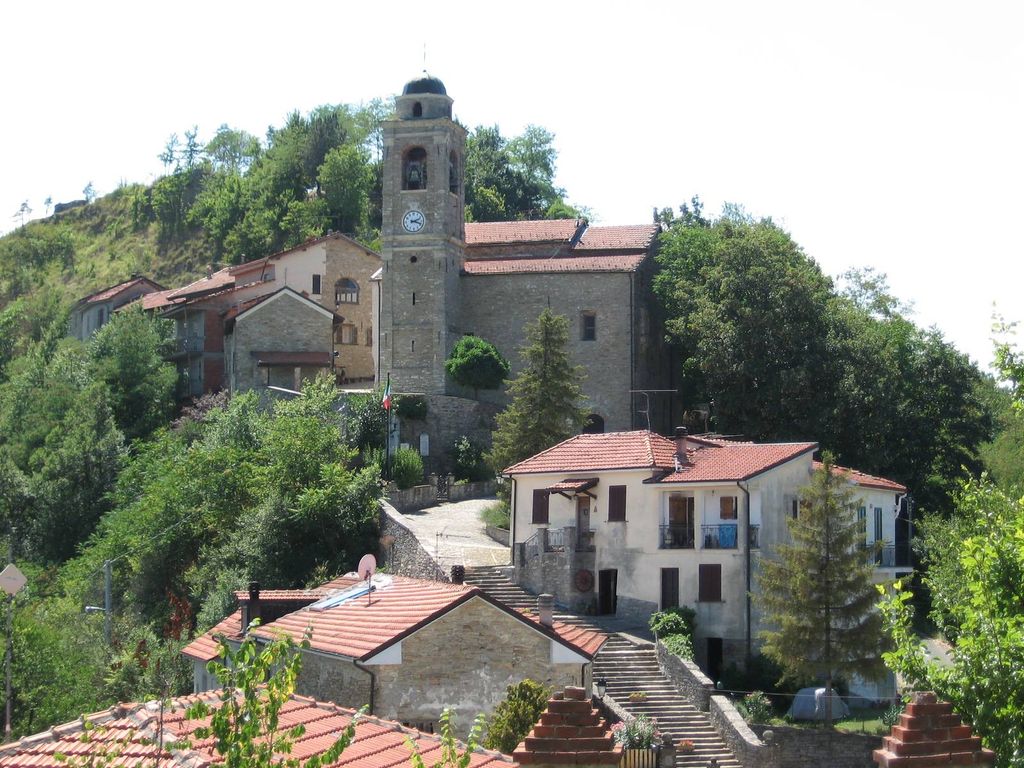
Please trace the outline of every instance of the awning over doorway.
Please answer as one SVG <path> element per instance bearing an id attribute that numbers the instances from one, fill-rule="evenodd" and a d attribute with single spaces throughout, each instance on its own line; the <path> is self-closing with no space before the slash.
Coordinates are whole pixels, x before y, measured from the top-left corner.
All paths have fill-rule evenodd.
<path id="1" fill-rule="evenodd" d="M 588 491 L 598 484 L 598 478 L 571 478 L 560 481 L 546 488 L 549 492 L 554 493 L 570 498 L 575 495 L 579 495 L 584 494 L 593 497 Z"/>

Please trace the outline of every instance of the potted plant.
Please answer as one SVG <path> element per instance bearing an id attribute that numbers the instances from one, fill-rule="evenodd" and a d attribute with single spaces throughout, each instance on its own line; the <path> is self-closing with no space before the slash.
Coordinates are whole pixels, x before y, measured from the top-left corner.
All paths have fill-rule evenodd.
<path id="1" fill-rule="evenodd" d="M 658 764 L 658 754 L 656 750 L 662 739 L 655 720 L 645 715 L 641 715 L 623 723 L 619 723 L 612 727 L 612 732 L 617 742 L 623 746 L 623 768 L 655 768 Z"/>
<path id="2" fill-rule="evenodd" d="M 689 753 L 694 751 L 695 746 L 693 741 L 689 739 L 683 739 L 678 743 L 677 747 L 679 751 L 685 753 Z"/>
<path id="3" fill-rule="evenodd" d="M 633 703 L 638 703 L 646 701 L 647 697 L 646 692 L 642 691 L 635 691 L 630 693 L 628 697 L 629 701 Z"/>

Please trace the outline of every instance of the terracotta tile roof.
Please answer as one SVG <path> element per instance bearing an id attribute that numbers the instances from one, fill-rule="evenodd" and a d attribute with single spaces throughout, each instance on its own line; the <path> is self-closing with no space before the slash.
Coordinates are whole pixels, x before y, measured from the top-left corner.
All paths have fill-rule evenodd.
<path id="1" fill-rule="evenodd" d="M 191 296 L 200 293 L 208 293 L 234 285 L 235 279 L 229 268 L 224 268 L 207 277 L 201 278 L 180 288 L 173 290 L 168 294 L 168 298 L 181 298 Z"/>
<path id="2" fill-rule="evenodd" d="M 719 482 L 745 480 L 817 449 L 817 443 L 810 442 L 788 443 L 767 443 L 763 444 L 721 441 L 707 443 L 687 452 L 687 462 L 657 481 L 663 483 Z"/>
<path id="3" fill-rule="evenodd" d="M 200 661 L 207 662 L 218 657 L 218 636 L 223 635 L 230 639 L 239 639 L 241 634 L 241 611 L 237 610 L 202 635 L 198 636 L 190 643 L 183 648 L 181 652 L 184 656 Z"/>
<path id="4" fill-rule="evenodd" d="M 0 747 L 0 768 L 67 768 L 67 761 L 58 760 L 58 755 L 70 757 L 72 761 L 102 762 L 102 753 L 114 739 L 126 741 L 113 764 L 123 768 L 203 768 L 223 762 L 214 747 L 214 738 L 193 739 L 188 747 L 172 752 L 158 747 L 159 708 L 156 702 L 145 704 L 125 704 L 84 718 L 97 727 L 89 741 L 82 741 L 83 723 L 78 720 Z M 414 741 L 428 766 L 441 758 L 441 737 L 423 733 L 377 717 L 366 716 L 357 720 L 354 741 L 331 766 L 338 768 L 397 768 L 408 765 L 410 756 L 407 740 Z M 294 694 L 279 711 L 281 729 L 303 724 L 306 733 L 294 741 L 290 757 L 303 761 L 326 750 L 351 722 L 355 714 L 353 710 Z M 174 699 L 163 714 L 164 742 L 189 738 L 204 721 L 185 719 L 185 711 L 201 699 L 213 708 L 220 704 L 217 691 Z M 470 768 L 496 768 L 515 765 L 510 757 L 497 752 L 478 749 L 470 756 Z"/>
<path id="5" fill-rule="evenodd" d="M 689 438 L 692 449 L 687 452 L 688 464 L 675 470 L 675 441 L 656 434 L 642 431 L 578 435 L 506 469 L 503 474 L 570 473 L 625 469 L 661 469 L 668 473 L 658 480 L 665 483 L 730 481 L 746 479 L 817 448 L 817 444 L 812 442 L 758 444 L 715 439 Z"/>
<path id="6" fill-rule="evenodd" d="M 604 633 L 559 621 L 554 619 L 552 628 L 557 635 L 565 641 L 574 645 L 588 657 L 593 658 L 608 639 Z M 532 622 L 539 625 L 539 617 L 531 614 L 525 614 L 526 618 Z"/>
<path id="7" fill-rule="evenodd" d="M 179 299 L 176 300 L 169 297 L 173 293 L 175 289 L 168 289 L 147 294 L 143 296 L 139 299 L 144 310 L 149 310 L 160 309 L 178 303 L 183 300 Z"/>
<path id="8" fill-rule="evenodd" d="M 543 220 L 473 223 L 465 223 L 465 241 L 467 246 L 482 245 L 495 245 L 538 242 L 569 242 L 581 226 L 575 219 L 560 219 L 558 220 Z"/>
<path id="9" fill-rule="evenodd" d="M 593 707 L 586 691 L 579 687 L 568 687 L 552 696 L 538 722 L 513 752 L 513 757 L 524 765 L 618 765 L 623 756 L 623 746 L 617 743 L 607 723 Z"/>
<path id="10" fill-rule="evenodd" d="M 143 285 L 148 285 L 159 291 L 164 291 L 163 287 L 154 281 L 144 277 L 135 277 L 113 286 L 104 289 L 80 299 L 78 303 L 96 303 L 108 300 L 133 287 Z"/>
<path id="11" fill-rule="evenodd" d="M 547 490 L 555 492 L 577 492 L 587 490 L 597 485 L 599 481 L 598 478 L 575 478 L 571 479 L 565 479 L 547 487 Z"/>
<path id="12" fill-rule="evenodd" d="M 477 587 L 396 576 L 389 576 L 390 585 L 378 588 L 368 602 L 365 595 L 322 610 L 309 607 L 291 613 L 256 630 L 255 635 L 268 640 L 281 631 L 297 639 L 301 638 L 308 628 L 312 630 L 311 649 L 357 659 L 368 658 L 470 599 L 477 597 L 489 602 L 517 618 L 531 622 L 538 630 L 559 640 L 586 656 L 591 657 L 605 640 L 603 633 L 579 633 L 576 628 L 556 622 L 556 626 L 550 629 L 542 626 L 537 619 L 513 610 L 490 597 Z M 359 584 L 362 580 L 353 575 L 331 582 L 340 588 Z"/>
<path id="13" fill-rule="evenodd" d="M 867 474 L 850 468 L 834 465 L 833 470 L 834 474 L 846 476 L 851 482 L 859 486 L 884 490 L 890 490 L 899 493 L 906 493 L 908 489 L 904 485 L 888 479 Z M 821 462 L 815 461 L 813 465 L 814 470 L 819 470 L 822 466 Z"/>
<path id="14" fill-rule="evenodd" d="M 480 258 L 466 259 L 464 263 L 464 273 L 470 275 L 563 272 L 628 272 L 635 271 L 645 259 L 643 254 L 632 255 L 574 256 L 543 258 L 504 258 L 486 259 Z"/>
<path id="15" fill-rule="evenodd" d="M 584 472 L 609 469 L 669 468 L 673 466 L 674 442 L 658 435 L 644 430 L 580 435 L 571 438 L 506 469 L 504 474 L 514 474 L 556 472 L 563 473 Z"/>
<path id="16" fill-rule="evenodd" d="M 660 228 L 657 224 L 649 225 L 599 226 L 588 227 L 574 250 L 628 250 L 646 253 L 655 237 L 659 234 Z"/>

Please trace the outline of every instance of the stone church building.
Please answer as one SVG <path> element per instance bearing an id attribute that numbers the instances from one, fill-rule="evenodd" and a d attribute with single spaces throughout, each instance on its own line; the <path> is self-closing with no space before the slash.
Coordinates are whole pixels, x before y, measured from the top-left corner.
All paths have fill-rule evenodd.
<path id="1" fill-rule="evenodd" d="M 659 226 L 590 226 L 585 220 L 546 220 L 485 223 L 466 223 L 464 173 L 466 130 L 451 118 L 453 101 L 440 80 L 425 75 L 406 84 L 397 101 L 396 117 L 384 124 L 383 218 L 378 331 L 378 371 L 382 381 L 389 373 L 394 392 L 426 394 L 433 411 L 444 415 L 427 426 L 431 438 L 447 445 L 461 433 L 478 432 L 488 406 L 501 406 L 504 394 L 481 392 L 479 404 L 446 375 L 444 361 L 459 338 L 470 333 L 493 343 L 518 371 L 526 323 L 534 322 L 545 307 L 570 319 L 570 357 L 588 372 L 583 384 L 591 431 L 615 431 L 649 427 L 666 432 L 678 415 L 676 399 L 664 392 L 643 395 L 637 391 L 673 389 L 670 355 L 655 311 L 651 285 Z"/>

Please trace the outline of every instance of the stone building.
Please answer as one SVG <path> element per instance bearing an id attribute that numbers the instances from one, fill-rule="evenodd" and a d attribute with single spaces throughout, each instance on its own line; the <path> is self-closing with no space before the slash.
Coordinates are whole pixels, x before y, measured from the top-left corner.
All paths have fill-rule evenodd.
<path id="1" fill-rule="evenodd" d="M 164 290 L 162 286 L 147 278 L 134 274 L 130 279 L 113 286 L 108 287 L 80 299 L 72 306 L 69 316 L 69 334 L 85 342 L 97 330 L 108 321 L 114 312 L 148 294 Z"/>
<path id="2" fill-rule="evenodd" d="M 182 653 L 195 663 L 195 692 L 217 686 L 205 670 L 206 663 L 216 656 L 218 634 L 237 642 L 245 625 L 258 616 L 262 622 L 255 636 L 268 640 L 284 632 L 299 641 L 307 631 L 311 633 L 297 685 L 297 692 L 353 708 L 368 705 L 371 713 L 433 731 L 444 708 L 453 708 L 460 731 L 466 731 L 478 713 L 490 714 L 505 695 L 507 686 L 528 678 L 556 688 L 572 684 L 590 689 L 592 660 L 605 640 L 604 634 L 552 620 L 550 600 L 534 617 L 512 610 L 473 586 L 378 574 L 373 577 L 374 590 L 368 594 L 365 582 L 351 573 L 314 590 L 268 590 L 237 594 L 242 608 L 186 647 Z"/>
<path id="3" fill-rule="evenodd" d="M 408 83 L 397 100 L 397 116 L 383 125 L 384 157 L 379 369 L 382 376 L 390 374 L 394 391 L 470 400 L 472 393 L 462 391 L 445 373 L 444 363 L 454 344 L 465 334 L 477 335 L 495 344 L 518 371 L 526 324 L 534 321 L 546 306 L 570 319 L 570 354 L 589 374 L 583 385 L 592 431 L 629 429 L 649 425 L 640 408 L 650 411 L 650 428 L 667 431 L 672 421 L 673 398 L 661 394 L 645 399 L 635 391 L 672 388 L 670 359 L 652 303 L 651 284 L 657 225 L 594 227 L 582 220 L 525 221 L 494 223 L 465 223 L 464 170 L 466 131 L 452 119 L 452 101 L 439 79 L 426 76 Z M 477 420 L 468 407 L 464 418 L 446 419 L 450 429 L 471 431 Z M 501 405 L 502 393 L 481 393 L 481 398 Z"/>

